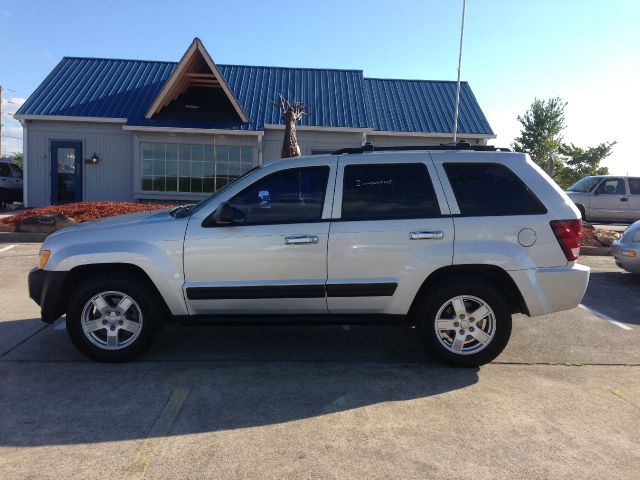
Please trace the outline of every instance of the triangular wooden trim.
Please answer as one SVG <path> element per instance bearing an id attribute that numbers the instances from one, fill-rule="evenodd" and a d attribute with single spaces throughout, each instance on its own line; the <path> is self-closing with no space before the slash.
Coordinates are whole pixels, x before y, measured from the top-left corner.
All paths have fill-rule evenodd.
<path id="1" fill-rule="evenodd" d="M 226 82 L 200 40 L 196 37 L 181 59 L 176 68 L 163 87 L 147 112 L 145 117 L 148 119 L 157 113 L 174 98 L 167 98 L 167 96 L 175 85 L 185 74 L 184 70 L 192 57 L 197 51 L 201 54 L 211 71 L 214 78 L 225 93 L 243 123 L 248 123 L 249 119 L 228 86 Z"/>

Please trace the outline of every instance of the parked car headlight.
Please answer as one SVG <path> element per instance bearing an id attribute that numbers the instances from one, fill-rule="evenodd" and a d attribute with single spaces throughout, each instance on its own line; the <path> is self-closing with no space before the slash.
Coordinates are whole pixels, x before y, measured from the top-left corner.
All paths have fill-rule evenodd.
<path id="1" fill-rule="evenodd" d="M 39 257 L 38 268 L 42 271 L 45 267 L 51 254 L 51 251 L 47 250 L 42 250 Z"/>

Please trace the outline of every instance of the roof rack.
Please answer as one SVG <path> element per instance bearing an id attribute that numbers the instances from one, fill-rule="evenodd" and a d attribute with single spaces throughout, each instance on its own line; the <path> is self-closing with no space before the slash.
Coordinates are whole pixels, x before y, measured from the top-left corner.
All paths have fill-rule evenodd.
<path id="1" fill-rule="evenodd" d="M 375 147 L 372 143 L 367 143 L 361 147 L 349 148 L 340 149 L 332 153 L 333 155 L 352 154 L 359 154 L 377 151 L 396 151 L 419 150 L 461 150 L 484 151 L 492 152 L 497 151 L 510 152 L 510 148 L 497 147 L 490 145 L 472 145 L 468 142 L 452 142 L 444 144 L 428 146 L 407 146 L 385 147 Z"/>

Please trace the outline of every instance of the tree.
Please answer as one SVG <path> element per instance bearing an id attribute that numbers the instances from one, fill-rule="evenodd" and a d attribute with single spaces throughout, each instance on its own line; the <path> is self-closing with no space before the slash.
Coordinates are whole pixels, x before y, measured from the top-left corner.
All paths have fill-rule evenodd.
<path id="1" fill-rule="evenodd" d="M 10 157 L 12 162 L 19 166 L 21 168 L 23 168 L 23 153 L 21 152 L 17 152 Z"/>
<path id="2" fill-rule="evenodd" d="M 554 171 L 558 158 L 559 150 L 562 143 L 561 132 L 565 127 L 564 109 L 568 103 L 557 97 L 546 100 L 535 99 L 524 115 L 516 117 L 522 126 L 520 136 L 515 139 L 513 147 L 516 151 L 529 153 L 534 161 L 545 170 L 550 176 L 554 177 Z"/>
<path id="3" fill-rule="evenodd" d="M 555 178 L 556 182 L 565 189 L 584 177 L 592 175 L 605 175 L 609 173 L 608 168 L 600 166 L 600 163 L 611 154 L 612 148 L 616 143 L 615 141 L 602 143 L 595 147 L 589 147 L 584 149 L 571 144 L 562 144 L 558 152 L 562 155 L 564 161 Z"/>
<path id="4" fill-rule="evenodd" d="M 281 158 L 287 158 L 301 156 L 301 152 L 297 141 L 296 126 L 296 122 L 304 116 L 309 115 L 305 110 L 307 105 L 298 101 L 290 101 L 284 98 L 282 94 L 278 94 L 279 101 L 272 104 L 283 112 L 283 118 L 286 122 L 283 144 L 281 152 Z"/>

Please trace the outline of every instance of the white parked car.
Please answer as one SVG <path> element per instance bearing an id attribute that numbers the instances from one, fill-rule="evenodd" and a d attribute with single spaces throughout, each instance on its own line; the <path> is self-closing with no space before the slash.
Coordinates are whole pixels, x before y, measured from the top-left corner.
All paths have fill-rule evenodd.
<path id="1" fill-rule="evenodd" d="M 258 167 L 195 206 L 114 217 L 67 228 L 48 237 L 42 247 L 39 266 L 29 274 L 30 295 L 41 307 L 43 320 L 49 323 L 66 313 L 67 330 L 73 343 L 87 356 L 100 361 L 128 361 L 151 345 L 164 321 L 240 323 L 248 321 L 347 324 L 393 322 L 414 326 L 424 344 L 435 357 L 453 365 L 474 366 L 491 361 L 503 350 L 511 334 L 511 315 L 518 312 L 534 316 L 577 307 L 587 287 L 590 269 L 577 263 L 581 222 L 576 205 L 525 154 L 472 148 L 467 144 L 437 148 L 367 152 L 363 149 L 346 149 L 335 154 L 284 160 Z"/>
<path id="2" fill-rule="evenodd" d="M 617 176 L 593 176 L 585 177 L 567 189 L 567 194 L 579 209 L 584 220 L 612 222 L 633 222 L 640 219 L 640 178 L 635 177 Z"/>

